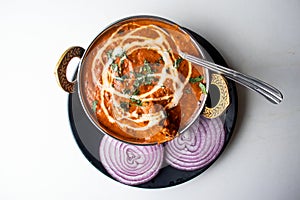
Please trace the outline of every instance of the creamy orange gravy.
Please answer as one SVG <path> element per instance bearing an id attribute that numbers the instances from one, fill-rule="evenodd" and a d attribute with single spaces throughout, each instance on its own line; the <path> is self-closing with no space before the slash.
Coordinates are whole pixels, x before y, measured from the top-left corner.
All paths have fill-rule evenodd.
<path id="1" fill-rule="evenodd" d="M 173 139 L 181 129 L 187 125 L 197 110 L 201 99 L 202 91 L 197 82 L 193 83 L 190 79 L 203 77 L 202 67 L 194 66 L 189 62 L 180 58 L 178 54 L 179 50 L 193 55 L 200 56 L 200 54 L 191 40 L 190 36 L 180 30 L 177 26 L 157 20 L 140 18 L 133 21 L 126 21 L 114 26 L 101 34 L 101 35 L 94 43 L 91 51 L 88 56 L 84 65 L 89 65 L 91 70 L 91 75 L 89 79 L 92 84 L 87 90 L 89 94 L 91 107 L 93 108 L 101 127 L 115 137 L 122 140 L 135 143 L 161 143 Z M 204 79 L 199 82 L 205 83 Z"/>

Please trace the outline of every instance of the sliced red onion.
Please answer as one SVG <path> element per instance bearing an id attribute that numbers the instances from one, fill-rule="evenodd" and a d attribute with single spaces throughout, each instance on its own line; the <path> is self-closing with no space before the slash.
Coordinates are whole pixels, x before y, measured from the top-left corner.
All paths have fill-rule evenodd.
<path id="1" fill-rule="evenodd" d="M 173 167 L 182 170 L 190 171 L 198 169 L 207 165 L 211 162 L 217 157 L 221 150 L 224 144 L 225 138 L 225 133 L 222 122 L 220 118 L 208 119 L 201 117 L 185 132 L 176 138 L 166 144 L 165 153 L 165 158 L 167 162 Z"/>
<path id="2" fill-rule="evenodd" d="M 109 136 L 105 135 L 102 140 L 99 149 L 100 159 L 104 167 L 110 175 L 119 181 L 128 185 L 135 185 L 147 182 L 156 176 L 162 164 L 163 160 L 163 149 L 162 145 L 141 146 L 128 144 L 117 140 Z"/>

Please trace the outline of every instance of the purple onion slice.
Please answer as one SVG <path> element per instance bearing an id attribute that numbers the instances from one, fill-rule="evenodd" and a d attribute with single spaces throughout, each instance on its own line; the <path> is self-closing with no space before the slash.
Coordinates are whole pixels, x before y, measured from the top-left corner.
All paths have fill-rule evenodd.
<path id="1" fill-rule="evenodd" d="M 104 167 L 111 176 L 120 182 L 124 183 L 128 185 L 136 185 L 147 182 L 156 176 L 162 164 L 163 160 L 163 149 L 162 145 L 141 146 L 137 145 L 133 145 L 116 140 L 109 136 L 105 135 L 102 140 L 99 149 L 100 159 Z"/>
<path id="2" fill-rule="evenodd" d="M 220 118 L 208 119 L 201 117 L 186 131 L 176 138 L 166 144 L 165 149 L 165 158 L 167 162 L 173 167 L 178 169 L 183 170 L 189 171 L 196 170 L 207 165 L 213 161 L 219 154 L 224 144 L 225 138 L 225 133 L 222 122 Z"/>

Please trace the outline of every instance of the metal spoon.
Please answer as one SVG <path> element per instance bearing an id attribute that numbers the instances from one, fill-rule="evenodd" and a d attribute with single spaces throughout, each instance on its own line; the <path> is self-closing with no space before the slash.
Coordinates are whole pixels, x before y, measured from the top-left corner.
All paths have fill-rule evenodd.
<path id="1" fill-rule="evenodd" d="M 191 55 L 186 54 L 182 52 L 179 52 L 179 55 L 183 58 L 191 62 L 204 67 L 214 72 L 221 74 L 230 79 L 256 92 L 257 92 L 266 98 L 266 99 L 275 104 L 279 104 L 283 99 L 283 95 L 282 94 L 279 90 L 272 86 L 258 79 L 242 73 L 236 71 L 228 68 L 208 61 Z"/>

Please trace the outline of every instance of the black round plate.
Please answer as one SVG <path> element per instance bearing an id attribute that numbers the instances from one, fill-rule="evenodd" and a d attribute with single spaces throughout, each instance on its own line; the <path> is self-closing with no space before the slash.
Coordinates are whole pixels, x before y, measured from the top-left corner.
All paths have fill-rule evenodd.
<path id="1" fill-rule="evenodd" d="M 103 135 L 90 121 L 83 109 L 77 92 L 69 94 L 68 104 L 68 108 L 70 124 L 73 134 L 78 145 L 84 155 L 91 164 L 92 164 L 102 173 L 113 179 L 107 172 L 100 161 L 99 154 L 99 146 Z M 186 182 L 199 175 L 212 165 L 213 161 L 208 165 L 195 171 L 184 171 L 176 169 L 170 166 L 163 167 L 159 172 L 158 175 L 148 182 L 139 185 L 135 185 L 135 187 L 146 188 L 160 188 L 174 186 Z M 237 113 L 237 96 L 235 84 L 231 81 L 227 79 L 230 99 L 230 104 L 226 111 L 220 117 L 224 120 L 225 138 L 225 143 L 222 150 L 218 156 L 220 156 L 230 140 L 235 125 Z M 220 53 L 205 39 L 193 31 L 186 29 L 186 31 L 190 32 L 199 44 L 204 47 L 215 63 L 225 66 L 228 66 Z M 214 104 L 213 94 L 208 99 L 208 104 Z M 211 89 L 209 94 L 212 94 Z"/>

